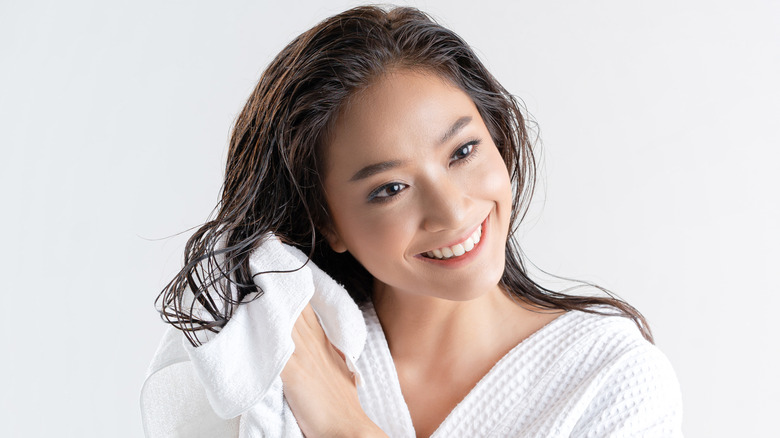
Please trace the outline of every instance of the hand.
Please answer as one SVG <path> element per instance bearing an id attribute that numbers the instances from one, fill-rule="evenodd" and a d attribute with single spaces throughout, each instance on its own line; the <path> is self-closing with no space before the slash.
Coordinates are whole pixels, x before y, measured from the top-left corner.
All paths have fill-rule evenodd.
<path id="1" fill-rule="evenodd" d="M 307 305 L 294 325 L 292 336 L 295 346 L 294 352 L 281 374 L 285 397 L 304 435 L 310 437 L 385 436 L 380 429 L 367 417 L 360 404 L 353 375 L 348 369 L 342 353 L 332 345 L 326 336 L 310 304 Z"/>

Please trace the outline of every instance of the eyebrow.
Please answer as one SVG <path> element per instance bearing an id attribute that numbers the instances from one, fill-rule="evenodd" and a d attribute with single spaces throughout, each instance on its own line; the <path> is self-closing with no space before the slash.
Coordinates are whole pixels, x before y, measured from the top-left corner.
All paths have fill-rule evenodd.
<path id="1" fill-rule="evenodd" d="M 393 160 L 372 164 L 364 167 L 353 175 L 350 179 L 350 182 L 361 180 L 382 172 L 401 166 L 406 163 L 403 161 Z M 462 116 L 452 125 L 439 141 L 439 145 L 440 145 L 448 141 L 472 121 L 472 116 Z"/>
<path id="2" fill-rule="evenodd" d="M 462 116 L 455 122 L 439 141 L 439 144 L 443 144 L 449 140 L 467 125 L 472 121 L 472 116 Z"/>
<path id="3" fill-rule="evenodd" d="M 382 162 L 370 165 L 363 168 L 359 171 L 353 175 L 350 181 L 356 181 L 367 178 L 376 174 L 401 166 L 404 163 L 401 161 L 396 160 L 390 161 Z"/>

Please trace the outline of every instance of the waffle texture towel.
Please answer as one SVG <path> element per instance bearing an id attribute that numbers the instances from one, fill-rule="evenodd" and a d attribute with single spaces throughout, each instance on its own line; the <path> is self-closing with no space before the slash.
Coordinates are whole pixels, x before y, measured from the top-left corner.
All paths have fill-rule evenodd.
<path id="1" fill-rule="evenodd" d="M 270 237 L 250 255 L 250 267 L 256 283 L 263 292 L 261 296 L 249 295 L 236 309 L 232 317 L 222 330 L 201 346 L 193 347 L 178 329 L 170 327 L 165 334 L 151 363 L 141 394 L 141 409 L 146 437 L 218 437 L 239 435 L 239 416 L 250 411 L 254 431 L 252 435 L 274 437 L 298 437 L 302 436 L 283 394 L 280 374 L 293 352 L 292 327 L 306 304 L 310 302 L 329 340 L 344 354 L 348 368 L 356 374 L 358 384 L 362 384 L 362 378 L 356 364 L 366 342 L 366 329 L 363 315 L 346 290 L 311 262 L 304 266 L 307 256 L 297 249 L 282 243 L 275 237 Z"/>

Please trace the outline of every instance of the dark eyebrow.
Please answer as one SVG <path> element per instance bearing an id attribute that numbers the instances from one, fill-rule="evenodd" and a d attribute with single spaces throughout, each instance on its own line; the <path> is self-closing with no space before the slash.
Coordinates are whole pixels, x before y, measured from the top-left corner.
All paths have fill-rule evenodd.
<path id="1" fill-rule="evenodd" d="M 439 144 L 444 143 L 450 139 L 473 120 L 471 116 L 463 116 L 458 119 L 450 128 L 444 135 L 439 142 Z"/>
<path id="2" fill-rule="evenodd" d="M 350 178 L 350 182 L 361 180 L 382 172 L 398 167 L 404 164 L 404 162 L 396 160 L 391 161 L 387 161 L 369 165 L 361 169 Z M 446 142 L 450 139 L 472 121 L 472 116 L 462 116 L 453 124 L 439 141 L 440 145 Z"/>
<path id="3" fill-rule="evenodd" d="M 353 175 L 350 181 L 355 181 L 367 178 L 376 174 L 401 166 L 403 162 L 397 160 L 382 162 L 370 165 L 363 168 L 359 171 Z"/>

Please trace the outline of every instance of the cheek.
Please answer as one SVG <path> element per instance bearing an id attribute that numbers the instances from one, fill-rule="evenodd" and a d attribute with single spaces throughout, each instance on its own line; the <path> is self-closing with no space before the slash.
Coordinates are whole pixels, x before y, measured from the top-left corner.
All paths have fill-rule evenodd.
<path id="1" fill-rule="evenodd" d="M 478 183 L 479 191 L 484 199 L 494 203 L 497 220 L 495 225 L 497 231 L 507 239 L 509 231 L 513 196 L 511 182 L 508 171 L 497 150 L 490 155 L 490 159 L 485 161 L 481 176 Z"/>
<path id="2" fill-rule="evenodd" d="M 409 215 L 393 213 L 381 208 L 365 211 L 365 207 L 361 208 L 351 206 L 341 209 L 350 213 L 334 217 L 340 237 L 346 245 L 350 253 L 370 271 L 377 265 L 381 266 L 383 260 L 397 256 L 403 256 L 411 235 L 413 235 L 413 226 Z"/>
<path id="3" fill-rule="evenodd" d="M 499 208 L 510 208 L 512 206 L 500 205 L 512 200 L 512 192 L 511 183 L 507 169 L 497 150 L 491 150 L 488 158 L 484 163 L 476 181 L 480 187 L 480 191 L 486 194 L 500 202 Z"/>

